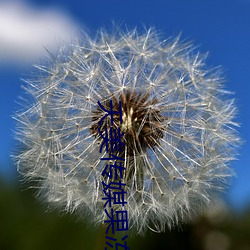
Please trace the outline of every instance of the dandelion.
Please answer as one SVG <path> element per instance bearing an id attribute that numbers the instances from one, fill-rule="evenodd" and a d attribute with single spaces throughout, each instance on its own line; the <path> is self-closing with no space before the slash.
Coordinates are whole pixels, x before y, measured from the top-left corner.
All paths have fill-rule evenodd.
<path id="1" fill-rule="evenodd" d="M 112 148 L 117 156 L 125 159 L 122 181 L 126 184 L 126 192 L 129 227 L 141 233 L 147 228 L 157 231 L 164 231 L 165 226 L 171 227 L 192 218 L 214 203 L 217 191 L 222 191 L 226 185 L 228 178 L 234 174 L 228 165 L 235 155 L 235 148 L 239 141 L 235 128 L 237 124 L 233 121 L 236 111 L 234 103 L 227 91 L 223 90 L 223 81 L 218 70 L 207 70 L 204 64 L 205 57 L 196 52 L 190 43 L 180 43 L 179 38 L 173 39 L 161 40 L 159 34 L 152 28 L 141 34 L 135 30 L 110 34 L 102 29 L 94 40 L 85 33 L 80 41 L 63 49 L 44 66 L 36 66 L 41 74 L 32 80 L 26 80 L 25 89 L 33 100 L 15 116 L 19 124 L 17 135 L 24 149 L 16 158 L 18 170 L 27 180 L 35 181 L 38 194 L 45 202 L 68 212 L 75 212 L 97 223 L 102 223 L 107 216 L 104 210 L 103 189 L 102 181 L 108 181 L 101 174 L 107 162 L 99 160 L 110 155 L 104 149 L 100 154 L 100 145 L 104 142 L 98 131 L 98 125 L 101 120 L 100 130 L 110 129 L 111 121 L 108 117 L 101 121 L 106 113 L 98 106 L 98 102 L 108 110 L 112 109 L 117 111 L 121 101 L 122 115 L 121 130 L 124 134 L 122 141 L 124 145 L 120 153 L 117 149 Z M 114 119 L 114 127 L 120 127 L 118 114 Z M 116 205 L 115 210 L 122 210 L 121 205 Z"/>

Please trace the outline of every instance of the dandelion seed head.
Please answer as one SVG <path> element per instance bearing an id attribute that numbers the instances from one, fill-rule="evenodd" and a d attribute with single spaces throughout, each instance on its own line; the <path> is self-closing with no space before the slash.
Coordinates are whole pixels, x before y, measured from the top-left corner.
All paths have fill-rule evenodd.
<path id="1" fill-rule="evenodd" d="M 152 28 L 141 34 L 135 30 L 111 34 L 102 30 L 94 40 L 85 33 L 80 41 L 65 48 L 45 66 L 38 64 L 39 75 L 31 80 L 26 80 L 25 90 L 33 100 L 14 116 L 18 122 L 17 136 L 24 149 L 21 153 L 15 156 L 19 172 L 28 180 L 36 181 L 38 195 L 45 201 L 67 212 L 76 212 L 101 224 L 106 217 L 103 207 L 102 171 L 108 162 L 99 159 L 107 157 L 108 153 L 99 151 L 102 140 L 98 132 L 98 126 L 101 131 L 111 127 L 111 121 L 107 118 L 99 125 L 100 120 L 106 113 L 97 105 L 98 101 L 109 111 L 112 102 L 112 108 L 117 111 L 121 101 L 122 115 L 122 124 L 119 123 L 120 115 L 114 116 L 114 127 L 120 127 L 124 135 L 123 139 L 124 145 L 121 151 L 116 150 L 116 155 L 125 159 L 123 180 L 126 184 L 127 200 L 126 208 L 116 204 L 115 210 L 128 210 L 129 226 L 141 234 L 147 228 L 157 231 L 164 231 L 166 225 L 172 227 L 192 218 L 203 211 L 215 201 L 216 192 L 224 189 L 227 184 L 228 178 L 234 174 L 229 167 L 229 162 L 234 159 L 239 138 L 235 129 L 237 123 L 233 121 L 237 110 L 229 93 L 223 89 L 223 81 L 218 70 L 206 69 L 203 55 L 195 51 L 191 44 L 179 42 L 179 38 L 162 40 L 157 32 Z"/>

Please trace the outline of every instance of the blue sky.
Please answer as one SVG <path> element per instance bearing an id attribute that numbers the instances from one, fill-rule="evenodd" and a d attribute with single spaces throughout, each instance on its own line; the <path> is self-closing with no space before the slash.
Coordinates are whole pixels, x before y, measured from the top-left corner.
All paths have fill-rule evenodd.
<path id="1" fill-rule="evenodd" d="M 232 179 L 232 184 L 227 196 L 231 204 L 235 207 L 241 208 L 245 205 L 250 203 L 250 170 L 249 166 L 250 160 L 250 134 L 249 130 L 250 120 L 250 80 L 250 0 L 129 0 L 123 1 L 115 0 L 65 1 L 38 0 L 20 1 L 0 1 L 0 81 L 1 85 L 0 100 L 1 127 L 0 132 L 0 173 L 5 179 L 12 180 L 16 179 L 15 174 L 15 168 L 11 165 L 10 154 L 15 148 L 15 142 L 13 138 L 13 131 L 15 127 L 15 122 L 11 117 L 18 106 L 16 102 L 22 93 L 21 84 L 21 78 L 29 75 L 29 72 L 34 71 L 31 66 L 46 54 L 43 45 L 53 50 L 59 42 L 55 37 L 69 41 L 78 28 L 87 29 L 92 35 L 100 27 L 110 28 L 113 21 L 118 24 L 127 25 L 130 29 L 136 26 L 140 28 L 153 26 L 167 37 L 180 34 L 182 38 L 193 41 L 201 52 L 209 52 L 207 63 L 209 67 L 222 66 L 226 80 L 225 88 L 234 92 L 239 112 L 237 120 L 241 125 L 239 132 L 244 142 L 239 151 L 238 160 L 231 164 L 238 176 Z"/>

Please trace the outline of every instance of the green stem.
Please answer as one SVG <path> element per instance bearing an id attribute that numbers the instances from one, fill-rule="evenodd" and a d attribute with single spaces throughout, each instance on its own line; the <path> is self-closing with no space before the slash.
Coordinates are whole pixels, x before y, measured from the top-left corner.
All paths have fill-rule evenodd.
<path id="1" fill-rule="evenodd" d="M 105 239 L 106 234 L 106 230 L 107 226 L 105 225 L 101 225 L 99 229 L 99 233 L 98 231 L 95 247 L 95 250 L 104 250 L 105 248 L 106 246 L 107 248 L 106 241 L 106 237 Z"/>

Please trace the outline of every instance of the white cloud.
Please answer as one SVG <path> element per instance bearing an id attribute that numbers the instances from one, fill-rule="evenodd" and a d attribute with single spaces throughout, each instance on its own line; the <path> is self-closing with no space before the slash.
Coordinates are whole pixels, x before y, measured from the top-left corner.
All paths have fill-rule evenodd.
<path id="1" fill-rule="evenodd" d="M 63 13 L 56 9 L 43 11 L 31 7 L 26 4 L 18 2 L 6 3 L 0 3 L 0 64 L 6 62 L 12 62 L 25 63 L 37 60 L 46 53 L 44 47 L 45 47 L 52 51 L 62 42 L 70 42 L 76 31 L 76 25 Z"/>

